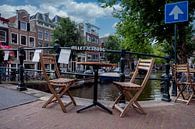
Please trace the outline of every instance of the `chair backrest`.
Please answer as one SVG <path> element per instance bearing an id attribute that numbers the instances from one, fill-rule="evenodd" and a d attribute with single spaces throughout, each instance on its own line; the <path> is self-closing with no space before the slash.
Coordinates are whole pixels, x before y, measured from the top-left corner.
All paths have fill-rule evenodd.
<path id="1" fill-rule="evenodd" d="M 190 75 L 189 66 L 187 63 L 185 64 L 175 64 L 174 67 L 174 71 L 175 69 L 174 73 L 174 77 L 177 85 L 177 83 L 187 82 L 191 83 L 191 79 L 192 81 L 191 77 L 193 76 Z"/>
<path id="2" fill-rule="evenodd" d="M 154 63 L 154 59 L 153 58 L 151 59 L 139 59 L 139 60 L 136 66 L 135 72 L 134 72 L 130 81 L 130 82 L 135 83 L 136 76 L 137 78 L 140 72 L 144 72 L 144 76 L 142 81 L 140 85 L 142 86 L 140 87 L 145 87 L 146 84 L 150 76 Z"/>
<path id="3" fill-rule="evenodd" d="M 40 61 L 42 70 L 46 81 L 49 82 L 50 78 L 48 75 L 49 72 L 52 72 L 50 71 L 46 68 L 46 65 L 49 65 L 50 68 L 52 64 L 54 68 L 53 70 L 55 74 L 56 78 L 60 78 L 61 77 L 60 73 L 56 60 L 56 56 L 51 54 L 45 54 L 41 53 L 40 56 Z"/>

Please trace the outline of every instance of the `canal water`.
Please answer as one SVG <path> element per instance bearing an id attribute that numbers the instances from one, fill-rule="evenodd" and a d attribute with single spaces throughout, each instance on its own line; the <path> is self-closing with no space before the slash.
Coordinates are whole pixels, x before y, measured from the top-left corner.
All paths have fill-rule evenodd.
<path id="1" fill-rule="evenodd" d="M 160 85 L 160 81 L 158 80 L 149 80 L 149 81 L 146 86 L 139 99 L 140 100 L 144 101 L 149 100 L 160 100 L 161 98 Z M 111 83 L 105 83 L 101 84 L 98 84 L 98 99 L 104 100 L 108 100 L 113 101 L 116 99 L 119 94 L 119 90 Z M 93 86 L 91 85 L 84 85 L 78 88 L 72 89 L 71 88 L 71 93 L 75 96 L 79 97 L 84 98 L 92 99 L 93 95 Z M 162 72 L 153 72 L 153 75 L 152 73 L 151 78 L 160 78 L 160 77 L 162 74 Z"/>

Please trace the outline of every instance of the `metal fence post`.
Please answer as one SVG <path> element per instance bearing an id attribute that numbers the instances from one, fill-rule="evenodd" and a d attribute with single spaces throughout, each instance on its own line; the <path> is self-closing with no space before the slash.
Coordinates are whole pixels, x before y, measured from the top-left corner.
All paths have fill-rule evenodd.
<path id="1" fill-rule="evenodd" d="M 17 90 L 22 91 L 27 90 L 27 89 L 24 83 L 24 69 L 23 65 L 25 56 L 25 52 L 23 48 L 20 48 L 18 49 L 19 53 L 19 63 L 20 61 L 19 68 L 19 82 L 17 88 Z"/>
<path id="2" fill-rule="evenodd" d="M 124 72 L 125 68 L 125 64 L 126 58 L 125 60 L 126 51 L 124 50 L 121 51 L 120 65 L 120 82 L 124 82 L 125 80 L 125 76 Z M 120 101 L 120 103 L 125 103 L 125 96 L 123 96 Z"/>
<path id="3" fill-rule="evenodd" d="M 164 90 L 162 98 L 162 101 L 170 102 L 171 101 L 169 92 L 169 88 L 171 84 L 170 83 L 171 78 L 170 73 L 170 58 L 168 55 L 166 58 L 165 56 L 166 62 L 165 66 L 166 70 L 165 73 L 166 71 L 166 73 L 164 77 L 165 84 L 164 85 Z"/>

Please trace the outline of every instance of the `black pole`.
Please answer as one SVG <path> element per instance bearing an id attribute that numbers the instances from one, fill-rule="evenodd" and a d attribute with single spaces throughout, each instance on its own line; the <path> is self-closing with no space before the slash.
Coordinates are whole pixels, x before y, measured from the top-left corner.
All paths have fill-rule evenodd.
<path id="1" fill-rule="evenodd" d="M 125 80 L 125 76 L 124 72 L 125 68 L 125 64 L 126 58 L 125 60 L 126 51 L 124 50 L 121 51 L 120 65 L 120 82 L 124 82 Z M 120 101 L 120 103 L 125 103 L 125 96 L 123 96 Z"/>
<path id="2" fill-rule="evenodd" d="M 177 24 L 174 24 L 174 50 L 175 54 L 174 57 L 175 55 L 174 63 L 177 64 Z M 171 80 L 173 80 L 172 85 L 172 96 L 177 96 L 177 90 L 176 83 L 174 79 Z"/>
<path id="3" fill-rule="evenodd" d="M 19 63 L 20 61 L 19 68 L 19 81 L 18 85 L 17 90 L 22 91 L 27 90 L 27 89 L 24 83 L 24 69 L 23 65 L 25 56 L 25 52 L 23 48 L 20 48 L 18 49 L 19 53 Z"/>
<path id="4" fill-rule="evenodd" d="M 164 59 L 166 59 L 166 64 L 165 65 L 166 69 L 166 73 L 164 79 L 165 82 L 163 96 L 162 97 L 162 101 L 170 102 L 171 101 L 169 91 L 170 83 L 170 79 L 171 79 L 169 71 L 170 69 L 170 57 L 168 56 Z"/>
<path id="5" fill-rule="evenodd" d="M 56 60 L 58 63 L 59 56 L 61 51 L 61 47 L 59 43 L 59 42 L 56 41 L 56 44 L 54 46 L 54 50 L 56 54 Z M 59 66 L 59 63 L 58 64 Z"/>
<path id="6" fill-rule="evenodd" d="M 96 103 L 97 102 L 98 88 L 98 66 L 95 66 L 93 67 L 94 71 L 94 89 L 93 94 L 94 96 L 93 103 Z"/>

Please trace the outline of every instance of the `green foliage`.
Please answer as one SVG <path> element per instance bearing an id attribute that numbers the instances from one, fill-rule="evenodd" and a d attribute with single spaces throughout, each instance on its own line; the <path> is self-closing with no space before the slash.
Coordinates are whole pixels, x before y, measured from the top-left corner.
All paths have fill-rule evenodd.
<path id="1" fill-rule="evenodd" d="M 104 43 L 104 47 L 109 50 L 120 50 L 120 42 L 116 36 L 109 36 L 107 41 Z M 120 57 L 120 55 L 111 53 L 106 53 L 105 55 L 106 59 L 113 63 L 117 63 L 119 61 Z"/>
<path id="2" fill-rule="evenodd" d="M 156 44 L 153 44 L 152 46 L 153 50 L 153 54 L 159 56 L 163 57 L 166 56 L 166 52 L 167 52 L 164 48 L 166 47 L 164 45 L 166 44 L 160 43 Z M 156 58 L 155 61 L 156 64 L 160 64 L 164 63 L 165 60 L 160 58 Z"/>
<path id="3" fill-rule="evenodd" d="M 80 33 L 79 32 L 76 26 L 76 23 L 70 20 L 70 18 L 62 18 L 55 30 L 53 32 L 54 40 L 57 39 L 59 40 L 59 44 L 62 46 L 64 46 L 69 47 L 75 45 L 80 45 L 82 44 L 81 39 Z"/>
<path id="4" fill-rule="evenodd" d="M 116 10 L 115 9 L 114 16 L 120 19 L 120 22 L 117 27 L 117 33 L 123 38 L 122 47 L 126 48 L 132 51 L 141 52 L 151 52 L 150 44 L 153 40 L 154 39 L 158 41 L 160 43 L 166 43 L 168 47 L 169 46 L 173 46 L 174 40 L 174 25 L 172 24 L 165 24 L 164 21 L 164 7 L 166 3 L 177 2 L 183 0 L 99 0 L 100 2 L 105 3 L 104 5 L 105 7 L 110 6 L 114 6 L 112 5 L 118 4 L 120 5 L 122 9 L 118 11 Z M 178 37 L 177 42 L 178 60 L 184 60 L 180 62 L 184 62 L 187 61 L 187 56 L 191 55 L 193 46 L 194 46 L 191 41 L 192 35 L 191 36 L 192 30 L 191 23 L 194 17 L 195 7 L 195 2 L 194 0 L 190 0 L 189 3 L 189 22 L 179 23 L 177 23 Z M 168 52 L 171 53 L 173 52 Z"/>

